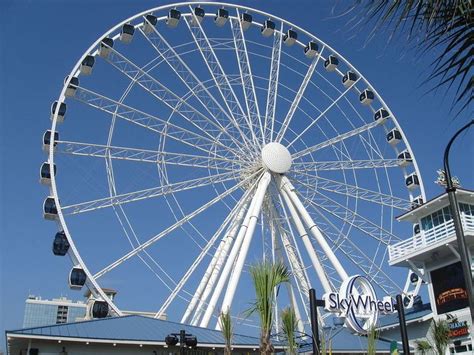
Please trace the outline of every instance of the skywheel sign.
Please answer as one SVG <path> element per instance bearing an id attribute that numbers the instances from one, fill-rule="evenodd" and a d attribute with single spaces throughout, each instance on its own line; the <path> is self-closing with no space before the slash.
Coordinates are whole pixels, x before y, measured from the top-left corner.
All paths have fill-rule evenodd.
<path id="1" fill-rule="evenodd" d="M 326 293 L 322 296 L 325 304 L 325 310 L 329 312 L 338 314 L 339 317 L 345 318 L 345 325 L 350 329 L 359 334 L 367 334 L 369 330 L 377 324 L 379 313 L 386 314 L 395 312 L 395 306 L 391 297 L 387 296 L 380 300 L 377 299 L 375 291 L 368 279 L 360 275 L 355 275 L 350 277 L 342 283 L 339 293 L 335 292 Z"/>

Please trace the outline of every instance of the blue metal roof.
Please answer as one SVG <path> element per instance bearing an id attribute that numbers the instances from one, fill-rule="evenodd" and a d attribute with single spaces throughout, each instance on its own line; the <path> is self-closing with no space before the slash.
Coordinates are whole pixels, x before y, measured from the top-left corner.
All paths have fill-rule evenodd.
<path id="1" fill-rule="evenodd" d="M 172 333 L 179 333 L 180 329 L 197 337 L 199 344 L 205 344 L 222 345 L 225 343 L 221 332 L 210 329 L 197 327 L 179 323 L 135 315 L 108 318 L 38 327 L 7 331 L 7 335 L 12 335 L 17 334 L 50 337 L 94 339 L 124 341 L 164 342 L 166 336 Z M 243 335 L 233 334 L 233 346 L 254 346 L 258 348 L 260 338 Z M 274 341 L 274 346 L 282 345 Z"/>
<path id="2" fill-rule="evenodd" d="M 432 313 L 431 307 L 429 303 L 423 304 L 420 308 L 414 307 L 410 309 L 405 311 L 405 317 L 406 323 L 423 317 Z M 399 323 L 398 317 L 398 313 L 394 312 L 396 313 L 385 315 L 379 318 L 378 323 L 378 327 L 384 327 L 392 325 L 398 325 Z"/>

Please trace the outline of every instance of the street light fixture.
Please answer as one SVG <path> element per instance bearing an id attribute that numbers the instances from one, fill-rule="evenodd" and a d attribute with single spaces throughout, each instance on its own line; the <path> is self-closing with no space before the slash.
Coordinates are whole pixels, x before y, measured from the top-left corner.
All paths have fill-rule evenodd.
<path id="1" fill-rule="evenodd" d="M 197 337 L 192 335 L 193 334 L 186 334 L 185 330 L 180 330 L 180 332 L 178 333 L 172 333 L 166 336 L 165 341 L 166 345 L 171 346 L 176 346 L 179 341 L 180 349 L 180 354 L 184 354 L 185 353 L 185 349 L 186 347 L 190 347 L 194 348 L 197 347 L 198 341 L 197 342 Z"/>
<path id="2" fill-rule="evenodd" d="M 472 120 L 464 126 L 452 137 L 447 146 L 444 153 L 444 167 L 446 178 L 446 191 L 448 195 L 449 202 L 457 239 L 457 243 L 459 251 L 468 299 L 471 316 L 471 324 L 474 324 L 474 302 L 473 287 L 471 265 L 471 261 L 465 238 L 459 211 L 459 207 L 456 196 L 456 188 L 453 184 L 449 164 L 449 152 L 452 144 L 459 134 L 474 124 L 474 120 Z"/>

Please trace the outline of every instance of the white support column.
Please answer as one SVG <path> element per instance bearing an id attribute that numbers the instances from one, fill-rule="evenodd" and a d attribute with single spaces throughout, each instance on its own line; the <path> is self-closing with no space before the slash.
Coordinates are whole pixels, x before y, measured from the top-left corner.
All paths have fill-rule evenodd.
<path id="1" fill-rule="evenodd" d="M 211 299 L 208 304 L 206 310 L 202 319 L 199 325 L 201 327 L 207 327 L 211 317 L 212 316 L 218 300 L 219 299 L 225 284 L 232 270 L 236 258 L 241 249 L 241 246 L 247 231 L 252 213 L 254 209 L 257 200 L 256 197 L 260 188 L 261 184 L 260 181 L 257 190 L 250 204 L 250 206 L 247 212 L 229 256 L 226 261 L 226 263 L 217 284 L 214 289 Z M 266 173 L 262 178 L 268 175 Z"/>
<path id="2" fill-rule="evenodd" d="M 297 321 L 297 326 L 298 330 L 300 333 L 304 333 L 304 326 L 300 311 L 299 306 L 296 299 L 294 291 L 293 286 L 290 282 L 287 287 L 288 287 L 289 297 L 291 301 L 292 306 L 295 312 L 295 314 Z"/>
<path id="3" fill-rule="evenodd" d="M 341 278 L 343 280 L 347 279 L 348 275 L 335 255 L 327 242 L 317 226 L 309 214 L 306 210 L 303 204 L 297 195 L 294 187 L 286 176 L 282 176 L 279 181 L 280 185 L 280 190 L 283 190 L 284 194 L 282 195 L 287 195 L 291 201 L 294 207 L 301 216 L 309 231 L 315 238 L 330 261 Z"/>
<path id="4" fill-rule="evenodd" d="M 293 223 L 298 233 L 301 238 L 308 253 L 314 268 L 319 278 L 326 293 L 333 291 L 331 285 L 329 281 L 322 265 L 315 251 L 304 226 L 300 218 L 296 209 L 286 191 L 280 191 L 291 215 L 293 220 Z"/>
<path id="5" fill-rule="evenodd" d="M 240 252 L 230 278 L 221 308 L 223 311 L 231 308 L 231 306 L 244 264 L 254 232 L 259 214 L 261 209 L 264 197 L 271 179 L 271 173 L 266 171 L 259 182 L 255 196 L 254 195 L 255 204 L 251 213 L 248 227 L 246 231 Z M 219 324 L 218 322 L 215 329 L 219 329 Z"/>

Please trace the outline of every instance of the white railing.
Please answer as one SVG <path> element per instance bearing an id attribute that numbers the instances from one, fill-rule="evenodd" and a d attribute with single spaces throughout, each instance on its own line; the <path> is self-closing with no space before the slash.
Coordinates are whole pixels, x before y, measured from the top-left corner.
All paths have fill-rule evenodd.
<path id="1" fill-rule="evenodd" d="M 428 230 L 421 230 L 419 234 L 415 235 L 411 239 L 404 240 L 392 245 L 388 246 L 389 256 L 389 262 L 393 262 L 401 258 L 407 258 L 407 256 L 415 254 L 434 245 L 443 243 L 455 237 L 455 232 L 453 220 L 449 220 Z M 462 214 L 461 215 L 461 219 L 465 233 L 469 233 L 474 234 L 474 216 Z"/>

